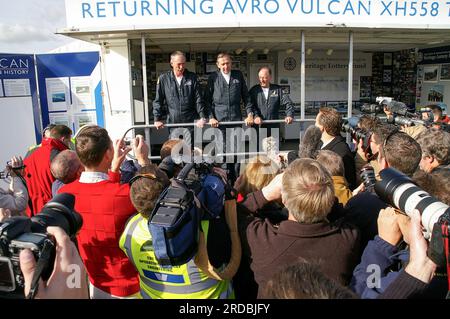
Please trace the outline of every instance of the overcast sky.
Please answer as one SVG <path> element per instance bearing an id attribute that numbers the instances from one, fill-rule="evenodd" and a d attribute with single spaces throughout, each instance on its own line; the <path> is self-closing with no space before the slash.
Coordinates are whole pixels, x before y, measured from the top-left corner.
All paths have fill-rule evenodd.
<path id="1" fill-rule="evenodd" d="M 56 30 L 66 26 L 65 0 L 0 0 L 0 53 L 45 53 L 75 40 L 65 36 L 55 34 Z"/>

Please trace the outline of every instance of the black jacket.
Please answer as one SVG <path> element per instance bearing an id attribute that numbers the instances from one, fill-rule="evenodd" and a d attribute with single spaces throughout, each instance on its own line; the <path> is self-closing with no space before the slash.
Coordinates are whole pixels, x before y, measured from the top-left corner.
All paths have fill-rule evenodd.
<path id="1" fill-rule="evenodd" d="M 295 111 L 293 103 L 288 95 L 283 93 L 282 88 L 278 85 L 274 84 L 270 84 L 269 90 L 268 99 L 266 99 L 261 86 L 259 84 L 252 87 L 249 92 L 250 98 L 250 102 L 252 103 L 252 107 L 255 112 L 255 116 L 260 116 L 264 120 L 272 120 L 279 119 L 279 112 L 280 106 L 284 106 L 286 110 L 286 116 L 294 117 L 294 113 Z"/>
<path id="2" fill-rule="evenodd" d="M 376 194 L 369 192 L 362 192 L 351 198 L 347 203 L 345 207 L 346 213 L 344 218 L 346 222 L 353 224 L 361 230 L 361 246 L 363 250 L 368 242 L 373 239 L 378 233 L 378 227 L 377 222 L 380 210 L 389 206 L 379 198 Z"/>
<path id="3" fill-rule="evenodd" d="M 329 150 L 334 152 L 338 154 L 343 160 L 345 172 L 345 178 L 349 184 L 349 188 L 353 190 L 356 186 L 356 172 L 355 165 L 354 156 L 345 140 L 342 136 L 337 136 L 328 144 L 322 149 L 325 150 Z M 323 142 L 320 142 L 320 148 L 323 144 Z"/>
<path id="4" fill-rule="evenodd" d="M 242 115 L 240 105 L 242 99 L 247 113 L 254 113 L 251 103 L 249 101 L 248 91 L 245 80 L 241 71 L 237 70 L 231 70 L 230 80 L 229 85 L 219 70 L 209 75 L 206 97 L 210 118 L 214 118 L 219 121 L 238 121 L 242 120 Z"/>
<path id="5" fill-rule="evenodd" d="M 192 122 L 196 119 L 207 117 L 202 99 L 199 83 L 196 74 L 185 70 L 182 78 L 181 85 L 178 85 L 176 78 L 172 70 L 159 75 L 155 98 L 153 102 L 153 109 L 154 121 L 160 121 L 165 113 L 163 109 L 167 106 L 168 113 L 167 123 L 181 123 Z"/>

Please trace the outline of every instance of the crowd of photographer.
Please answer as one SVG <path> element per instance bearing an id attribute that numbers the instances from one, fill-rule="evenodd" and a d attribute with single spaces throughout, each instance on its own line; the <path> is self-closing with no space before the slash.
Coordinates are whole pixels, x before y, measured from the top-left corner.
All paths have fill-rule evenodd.
<path id="1" fill-rule="evenodd" d="M 0 192 L 0 283 L 3 291 L 24 293 L 27 298 L 179 298 L 224 299 L 287 298 L 425 298 L 444 299 L 449 291 L 450 155 L 450 134 L 445 129 L 445 119 L 436 107 L 422 120 L 413 119 L 396 101 L 382 101 L 381 105 L 388 118 L 387 123 L 372 115 L 366 115 L 343 123 L 338 111 L 328 108 L 320 109 L 315 125 L 308 129 L 298 151 L 289 155 L 289 165 L 285 167 L 269 156 L 257 156 L 241 164 L 241 174 L 231 186 L 226 170 L 207 163 L 183 163 L 175 160 L 185 141 L 171 140 L 162 145 L 160 166 L 148 161 L 149 148 L 140 134 L 127 146 L 123 139 L 112 142 L 106 130 L 97 126 L 85 126 L 76 136 L 73 150 L 69 150 L 71 130 L 61 125 L 51 127 L 41 146 L 35 148 L 24 161 L 14 156 L 7 167 L 12 176 L 10 190 Z M 356 149 L 351 150 L 341 133 L 351 133 Z M 135 161 L 124 160 L 132 148 L 136 157 Z M 428 122 L 432 113 L 436 122 Z"/>

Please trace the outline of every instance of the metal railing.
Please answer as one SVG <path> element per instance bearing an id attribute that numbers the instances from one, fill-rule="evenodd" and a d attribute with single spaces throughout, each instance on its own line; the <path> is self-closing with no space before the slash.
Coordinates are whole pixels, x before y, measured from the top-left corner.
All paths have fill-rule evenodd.
<path id="1" fill-rule="evenodd" d="M 146 141 L 149 147 L 151 153 L 151 138 L 150 129 L 157 127 L 153 124 L 148 125 L 135 125 L 130 127 L 123 135 L 124 139 L 130 131 L 138 129 L 144 129 L 145 131 Z M 225 156 L 253 156 L 267 154 L 264 152 L 238 152 L 234 153 L 221 153 L 214 155 L 218 157 Z M 194 123 L 165 123 L 164 127 L 170 128 L 185 127 L 195 127 L 197 123 L 193 122 Z M 232 126 L 245 125 L 245 121 L 229 121 L 219 122 L 219 126 Z M 282 124 L 286 122 L 282 119 L 277 120 L 264 120 L 261 125 L 268 124 Z M 309 119 L 293 119 L 293 123 L 315 122 L 315 118 L 311 118 Z M 161 160 L 160 156 L 152 156 L 149 153 L 149 159 L 154 160 Z M 212 127 L 207 121 L 202 128 Z M 248 126 L 248 128 L 252 127 L 256 127 L 260 125 L 253 124 L 252 126 Z M 299 133 L 300 138 L 300 132 L 304 129 L 300 128 Z M 290 152 L 288 151 L 281 151 L 284 152 Z"/>

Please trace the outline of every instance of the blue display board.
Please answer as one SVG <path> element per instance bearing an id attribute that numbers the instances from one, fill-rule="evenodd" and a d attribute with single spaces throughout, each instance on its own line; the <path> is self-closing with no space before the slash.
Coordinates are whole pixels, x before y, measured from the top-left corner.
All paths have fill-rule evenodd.
<path id="1" fill-rule="evenodd" d="M 82 125 L 93 123 L 104 127 L 104 118 L 101 88 L 100 58 L 98 52 L 82 52 L 78 53 L 41 54 L 36 56 L 37 70 L 43 128 L 50 123 L 68 125 L 75 133 Z"/>
<path id="2" fill-rule="evenodd" d="M 21 134 L 31 134 L 33 142 L 36 138 L 40 138 L 40 119 L 36 80 L 34 55 L 14 54 L 0 54 L 0 99 L 2 99 L 2 104 L 6 104 L 2 108 L 2 122 L 8 122 L 13 123 L 17 120 L 28 125 L 30 119 L 34 124 L 34 128 L 28 126 L 26 131 L 22 131 Z M 13 107 L 16 103 L 20 103 L 20 108 L 29 106 L 31 103 L 32 114 L 25 114 L 30 118 L 24 119 L 20 109 Z M 29 113 L 29 108 L 26 110 L 21 110 Z"/>

